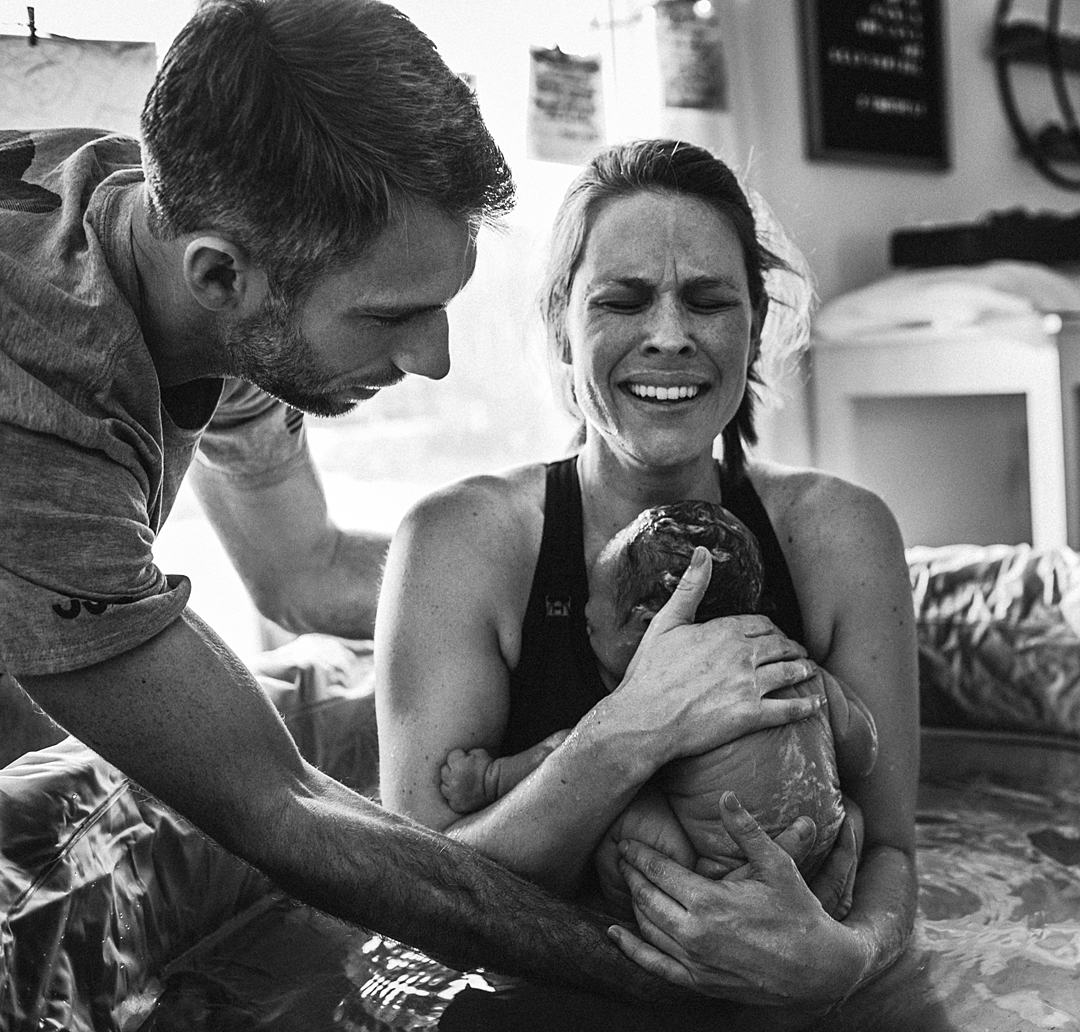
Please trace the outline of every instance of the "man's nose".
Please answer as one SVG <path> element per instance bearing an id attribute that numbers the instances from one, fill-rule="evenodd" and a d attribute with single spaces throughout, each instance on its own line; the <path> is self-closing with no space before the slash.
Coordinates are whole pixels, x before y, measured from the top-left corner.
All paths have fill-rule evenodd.
<path id="1" fill-rule="evenodd" d="M 394 360 L 396 366 L 405 373 L 417 375 L 436 380 L 444 378 L 450 370 L 449 339 L 448 321 L 446 312 L 440 310 L 421 320 L 417 320 L 410 328 L 402 345 L 397 349 Z"/>

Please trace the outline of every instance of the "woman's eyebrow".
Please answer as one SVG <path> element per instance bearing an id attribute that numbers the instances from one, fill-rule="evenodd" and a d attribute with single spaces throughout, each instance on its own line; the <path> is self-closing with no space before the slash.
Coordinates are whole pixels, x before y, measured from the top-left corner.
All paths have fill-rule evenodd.
<path id="1" fill-rule="evenodd" d="M 601 275 L 590 281 L 588 287 L 589 291 L 607 287 L 618 286 L 636 289 L 654 289 L 655 281 L 643 277 L 623 276 L 605 276 Z M 733 289 L 737 289 L 740 285 L 737 280 L 722 274 L 703 274 L 679 280 L 681 286 L 715 286 Z"/>

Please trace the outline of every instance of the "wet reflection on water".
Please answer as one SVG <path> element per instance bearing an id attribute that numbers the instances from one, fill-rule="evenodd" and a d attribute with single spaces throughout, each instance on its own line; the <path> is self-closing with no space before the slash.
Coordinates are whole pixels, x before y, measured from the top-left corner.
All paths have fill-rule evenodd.
<path id="1" fill-rule="evenodd" d="M 918 819 L 920 911 L 911 947 L 894 968 L 813 1028 L 835 1032 L 1033 1032 L 1037 1030 L 1080 1030 L 1080 750 L 1057 743 L 953 732 L 925 735 Z M 460 975 L 394 943 L 364 936 L 308 909 L 284 904 L 263 911 L 219 940 L 213 949 L 174 965 L 154 1012 L 138 1027 L 144 1032 L 193 1027 L 240 1029 L 338 1029 L 350 1032 L 384 1032 L 388 1029 L 523 1029 L 679 1029 L 698 1027 L 681 1015 L 619 1006 L 590 997 Z"/>

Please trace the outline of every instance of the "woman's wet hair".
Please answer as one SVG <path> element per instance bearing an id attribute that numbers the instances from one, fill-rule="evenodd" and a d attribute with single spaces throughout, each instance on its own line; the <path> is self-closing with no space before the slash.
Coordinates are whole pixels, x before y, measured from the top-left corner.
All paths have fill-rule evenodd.
<path id="1" fill-rule="evenodd" d="M 751 307 L 759 315 L 759 325 L 764 325 L 770 302 L 765 279 L 771 271 L 794 272 L 788 261 L 763 242 L 750 201 L 732 169 L 704 148 L 672 139 L 651 139 L 616 145 L 596 155 L 577 176 L 566 193 L 553 224 L 547 270 L 541 291 L 540 308 L 547 335 L 548 354 L 560 399 L 569 412 L 580 421 L 582 417 L 573 397 L 566 319 L 571 290 L 593 222 L 603 206 L 612 200 L 641 192 L 665 191 L 701 200 L 730 222 L 742 247 Z M 757 440 L 754 418 L 757 385 L 761 384 L 759 353 L 754 355 L 748 371 L 748 386 L 734 419 L 722 430 L 724 467 L 733 475 L 740 474 L 745 464 L 744 444 L 754 444 Z"/>
<path id="2" fill-rule="evenodd" d="M 393 220 L 403 217 L 417 201 L 475 227 L 503 215 L 513 204 L 514 185 L 505 159 L 484 125 L 472 91 L 443 61 L 429 38 L 397 9 L 374 0 L 211 0 L 202 4 L 168 50 L 144 106 L 141 120 L 150 230 L 163 240 L 210 228 L 245 248 L 256 264 L 267 269 L 273 288 L 291 294 L 326 270 L 359 257 Z"/>
<path id="3" fill-rule="evenodd" d="M 759 611 L 765 571 L 758 542 L 748 527 L 722 505 L 699 500 L 688 500 L 645 510 L 617 536 L 619 547 L 613 570 L 614 608 L 624 623 L 637 606 L 654 613 L 667 602 L 689 564 L 696 545 L 708 549 L 713 565 L 709 586 L 697 610 L 696 623 L 723 616 Z"/>

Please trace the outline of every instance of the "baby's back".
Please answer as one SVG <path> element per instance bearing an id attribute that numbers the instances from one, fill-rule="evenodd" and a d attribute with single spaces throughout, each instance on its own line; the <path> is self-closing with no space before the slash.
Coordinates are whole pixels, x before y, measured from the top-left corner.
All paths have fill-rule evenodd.
<path id="1" fill-rule="evenodd" d="M 799 866 L 805 877 L 811 877 L 832 847 L 844 817 L 833 739 L 827 713 L 820 711 L 812 717 L 791 724 L 760 730 L 713 750 L 668 764 L 656 777 L 699 856 L 714 859 L 737 857 L 741 854 L 725 830 L 720 817 L 720 801 L 724 791 L 732 791 L 772 837 L 803 815 L 815 820 L 817 835 L 812 851 Z M 812 687 L 804 685 L 776 693 L 776 698 L 810 694 Z"/>

